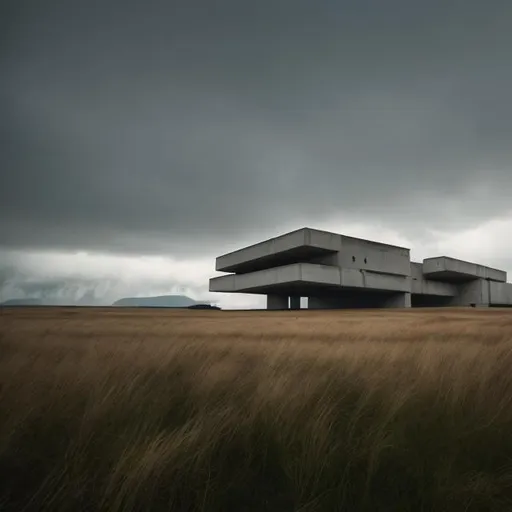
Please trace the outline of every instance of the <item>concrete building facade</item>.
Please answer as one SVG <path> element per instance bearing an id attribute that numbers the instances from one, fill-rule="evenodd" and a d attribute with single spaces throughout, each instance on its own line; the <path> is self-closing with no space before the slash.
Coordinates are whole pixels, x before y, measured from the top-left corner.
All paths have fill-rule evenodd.
<path id="1" fill-rule="evenodd" d="M 433 307 L 448 306 L 512 306 L 512 283 L 507 283 L 507 275 L 505 271 L 444 256 L 425 259 L 421 262 L 410 262 L 410 249 L 308 228 L 303 228 L 221 256 L 216 259 L 216 270 L 227 274 L 210 279 L 209 290 L 215 292 L 262 294 L 267 295 L 267 308 L 272 310 L 299 309 L 301 297 L 308 297 L 308 309 Z"/>

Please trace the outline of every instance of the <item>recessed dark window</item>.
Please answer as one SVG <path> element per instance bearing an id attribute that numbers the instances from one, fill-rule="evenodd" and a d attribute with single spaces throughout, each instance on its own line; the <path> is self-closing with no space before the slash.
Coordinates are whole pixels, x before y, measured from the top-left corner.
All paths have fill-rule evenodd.
<path id="1" fill-rule="evenodd" d="M 352 256 L 352 261 L 355 262 L 356 260 L 355 256 Z"/>

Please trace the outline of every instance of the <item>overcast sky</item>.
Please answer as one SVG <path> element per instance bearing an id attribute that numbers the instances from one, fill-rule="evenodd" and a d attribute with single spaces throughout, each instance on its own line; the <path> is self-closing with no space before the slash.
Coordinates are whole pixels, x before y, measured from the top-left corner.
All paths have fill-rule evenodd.
<path id="1" fill-rule="evenodd" d="M 512 270 L 512 2 L 508 0 L 252 0 L 140 0 L 13 0 L 2 2 L 0 56 L 0 299 L 41 296 L 73 300 L 109 302 L 126 295 L 182 292 L 209 300 L 207 278 L 214 275 L 214 256 L 305 225 L 410 246 L 416 259 L 444 253 Z M 214 296 L 225 307 L 262 304 L 260 298 Z"/>

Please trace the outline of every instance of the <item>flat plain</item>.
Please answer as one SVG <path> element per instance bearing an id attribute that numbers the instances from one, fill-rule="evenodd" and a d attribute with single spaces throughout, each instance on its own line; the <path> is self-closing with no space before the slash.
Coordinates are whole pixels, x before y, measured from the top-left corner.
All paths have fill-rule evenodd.
<path id="1" fill-rule="evenodd" d="M 461 309 L 247 312 L 106 308 L 40 308 L 0 308 L 0 511 L 163 511 L 512 511 L 512 309 Z"/>

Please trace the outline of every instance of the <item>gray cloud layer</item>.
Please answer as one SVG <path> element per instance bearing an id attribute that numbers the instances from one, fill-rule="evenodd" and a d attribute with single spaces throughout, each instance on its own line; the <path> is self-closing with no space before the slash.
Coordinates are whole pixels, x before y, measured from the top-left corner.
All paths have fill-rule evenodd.
<path id="1" fill-rule="evenodd" d="M 0 254 L 4 259 L 0 258 L 0 304 L 4 301 L 12 299 L 39 299 L 46 304 L 109 305 L 115 301 L 125 297 L 147 295 L 185 294 L 201 301 L 216 301 L 215 297 L 205 291 L 207 286 L 200 286 L 189 276 L 183 275 L 179 282 L 175 277 L 166 275 L 165 271 L 159 273 L 155 272 L 151 275 L 118 275 L 112 274 L 108 276 L 101 275 L 101 270 L 95 269 L 74 269 L 63 274 L 46 262 L 38 265 L 18 256 L 18 261 L 13 261 L 12 256 Z"/>
<path id="2" fill-rule="evenodd" d="M 227 240 L 247 231 L 261 231 L 298 218 L 311 225 L 324 216 L 341 213 L 344 218 L 371 222 L 376 216 L 407 232 L 419 226 L 449 224 L 448 212 L 459 225 L 505 212 L 512 192 L 512 101 L 512 66 L 508 52 L 512 45 L 512 4 L 508 1 L 390 0 L 326 1 L 285 0 L 235 1 L 49 1 L 17 1 L 6 15 L 0 85 L 0 146 L 2 154 L 0 197 L 0 244 L 6 247 L 110 250 L 124 252 L 196 252 L 214 240 Z"/>

